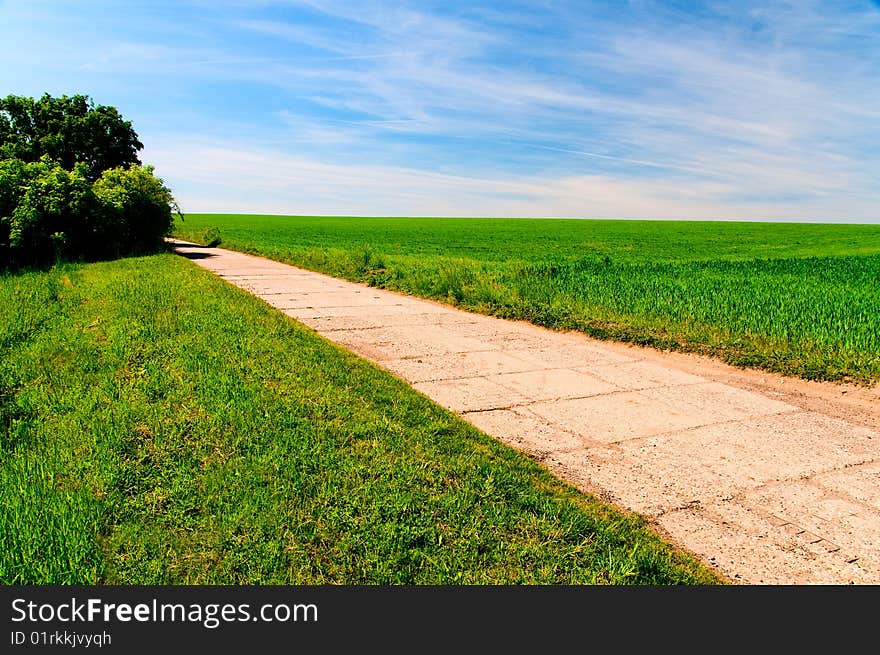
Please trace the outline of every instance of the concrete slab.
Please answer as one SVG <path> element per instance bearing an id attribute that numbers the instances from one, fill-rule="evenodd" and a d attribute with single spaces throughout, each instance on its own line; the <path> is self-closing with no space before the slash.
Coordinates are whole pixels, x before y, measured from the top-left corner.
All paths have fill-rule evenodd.
<path id="1" fill-rule="evenodd" d="M 785 584 L 870 584 L 876 582 L 876 572 L 864 569 L 859 563 L 841 552 L 812 547 L 812 538 L 803 531 L 788 524 L 780 525 L 770 517 L 735 502 L 722 502 L 711 506 L 681 510 L 663 515 L 658 524 L 676 539 L 738 582 L 756 585 Z M 750 561 L 749 569 L 742 569 L 742 561 Z"/>
<path id="2" fill-rule="evenodd" d="M 476 351 L 444 354 L 433 357 L 419 357 L 384 361 L 382 365 L 410 382 L 418 382 L 480 377 L 491 374 L 508 373 L 506 374 L 518 373 L 528 370 L 530 364 L 503 352 L 491 350 L 492 351 Z M 498 380 L 492 379 L 504 386 L 503 381 Z"/>
<path id="3" fill-rule="evenodd" d="M 635 361 L 635 358 L 609 351 L 593 345 L 583 344 L 569 340 L 558 341 L 553 340 L 550 346 L 540 345 L 534 348 L 521 345 L 504 350 L 510 354 L 533 364 L 535 368 L 568 368 L 589 371 L 591 367 Z"/>
<path id="4" fill-rule="evenodd" d="M 811 480 L 820 487 L 832 492 L 851 498 L 876 510 L 880 510 L 880 463 L 875 462 L 856 466 L 852 466 L 814 476 Z"/>
<path id="5" fill-rule="evenodd" d="M 466 379 L 425 382 L 416 383 L 411 386 L 450 410 L 457 412 L 470 412 L 506 408 L 524 402 L 526 398 L 484 378 L 470 378 Z"/>
<path id="6" fill-rule="evenodd" d="M 331 331 L 361 329 L 375 327 L 394 327 L 400 323 L 399 315 L 386 312 L 375 313 L 371 312 L 352 313 L 342 316 L 322 316 L 309 319 L 309 325 L 320 331 Z M 406 315 L 407 324 L 411 326 L 433 325 L 440 326 L 465 325 L 470 323 L 469 315 L 452 314 L 442 311 L 423 312 Z"/>
<path id="7" fill-rule="evenodd" d="M 257 292 L 254 293 L 279 309 L 312 308 L 316 306 L 327 308 L 351 308 L 354 312 L 363 309 L 375 312 L 384 311 L 390 307 L 405 308 L 409 311 L 413 310 L 402 303 L 388 303 L 369 296 L 360 296 L 344 292 L 335 292 L 331 294 L 323 295 L 316 293 L 310 293 L 297 295 L 283 294 L 265 294 Z"/>
<path id="8" fill-rule="evenodd" d="M 461 328 L 460 333 L 464 336 L 477 336 L 481 339 L 496 344 L 498 348 L 507 351 L 524 351 L 543 350 L 548 351 L 568 345 L 560 334 L 551 332 L 534 333 L 534 325 L 531 329 L 518 323 L 514 323 L 491 317 L 485 317 L 480 321 L 476 321 L 470 325 Z"/>
<path id="9" fill-rule="evenodd" d="M 567 449 L 581 449 L 590 443 L 580 437 L 550 425 L 541 419 L 523 412 L 521 408 L 495 410 L 464 413 L 463 418 L 479 429 L 504 441 L 514 447 L 543 459 L 547 454 Z"/>
<path id="10" fill-rule="evenodd" d="M 579 368 L 575 370 L 587 372 L 611 383 L 622 389 L 633 390 L 693 384 L 697 384 L 708 381 L 707 379 L 666 366 L 662 366 L 656 363 L 647 361 L 632 361 Z"/>
<path id="11" fill-rule="evenodd" d="M 857 561 L 862 569 L 876 573 L 880 570 L 880 550 L 876 546 L 880 541 L 880 510 L 842 497 L 806 480 L 791 480 L 752 492 L 744 496 L 743 502 L 763 509 L 801 529 L 839 546 L 848 560 Z"/>
<path id="12" fill-rule="evenodd" d="M 712 486 L 720 495 L 732 494 L 741 489 L 761 486 L 781 480 L 808 477 L 820 472 L 833 471 L 864 462 L 873 457 L 870 448 L 872 441 L 868 430 L 854 429 L 845 444 L 827 440 L 828 433 L 847 427 L 839 421 L 810 412 L 800 412 L 794 415 L 774 415 L 705 426 L 620 444 L 621 451 L 640 461 L 649 462 L 658 451 L 674 459 L 674 466 L 683 470 L 695 464 L 712 470 L 717 477 Z M 750 462 L 745 468 L 742 462 Z"/>
<path id="13" fill-rule="evenodd" d="M 485 350 L 488 346 L 473 338 L 457 337 L 442 326 L 419 326 L 418 330 L 398 325 L 394 327 L 368 328 L 361 330 L 338 331 L 333 333 L 333 340 L 358 352 L 360 347 L 369 346 L 371 352 L 378 353 L 381 361 L 405 358 L 416 358 L 420 356 L 443 355 L 452 353 Z"/>
<path id="14" fill-rule="evenodd" d="M 683 412 L 690 416 L 700 424 L 708 424 L 786 412 L 797 411 L 797 407 L 762 395 L 715 382 L 682 386 L 674 385 L 645 389 L 639 392 L 642 396 L 664 404 L 676 412 Z"/>
<path id="15" fill-rule="evenodd" d="M 794 421 L 790 415 L 761 417 L 750 421 L 727 422 L 616 443 L 614 449 L 593 449 L 557 454 L 558 461 L 567 467 L 581 469 L 592 484 L 612 490 L 623 506 L 646 515 L 658 515 L 676 508 L 715 503 L 782 480 L 806 477 L 822 471 L 837 471 L 865 461 L 871 454 L 871 431 L 856 429 L 845 446 L 830 442 L 825 435 L 845 427 L 838 420 L 803 411 Z M 669 477 L 668 471 L 676 471 L 676 476 Z"/>
<path id="16" fill-rule="evenodd" d="M 504 372 L 487 376 L 490 380 L 515 391 L 533 400 L 548 400 L 587 397 L 619 391 L 618 387 L 594 376 L 569 369 L 544 369 L 544 370 L 520 372 Z M 505 355 L 514 361 L 518 360 L 509 355 Z"/>
<path id="17" fill-rule="evenodd" d="M 304 308 L 294 308 L 286 311 L 292 316 L 299 316 L 312 318 L 325 317 L 351 317 L 363 314 L 372 315 L 380 314 L 385 315 L 394 315 L 399 317 L 397 325 L 405 322 L 407 316 L 420 315 L 431 312 L 428 307 L 418 310 L 410 305 L 396 304 L 388 304 L 374 310 L 360 306 L 332 306 L 316 302 Z M 271 299 L 265 295 L 261 297 L 272 305 Z"/>
<path id="18" fill-rule="evenodd" d="M 714 489 L 719 477 L 713 470 L 700 464 L 664 451 L 652 451 L 651 457 L 643 459 L 621 451 L 617 445 L 551 452 L 546 459 L 546 465 L 564 472 L 566 478 L 587 490 L 602 490 L 604 497 L 612 500 L 617 505 L 649 517 L 656 517 L 678 508 L 691 506 L 710 496 L 714 498 L 727 495 Z M 674 479 L 667 474 L 671 470 L 677 470 Z M 710 495 L 707 489 L 713 489 Z"/>
<path id="19" fill-rule="evenodd" d="M 661 401 L 644 396 L 641 392 L 619 392 L 585 398 L 531 403 L 527 406 L 536 414 L 548 421 L 566 428 L 591 440 L 608 443 L 640 438 L 712 423 L 715 419 L 710 409 L 701 412 L 696 416 Z"/>

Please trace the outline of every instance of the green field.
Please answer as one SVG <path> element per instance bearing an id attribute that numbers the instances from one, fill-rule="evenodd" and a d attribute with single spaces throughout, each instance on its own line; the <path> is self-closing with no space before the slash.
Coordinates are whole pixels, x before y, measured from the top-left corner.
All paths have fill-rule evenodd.
<path id="1" fill-rule="evenodd" d="M 177 237 L 198 241 L 209 227 L 219 228 L 223 246 L 265 256 L 342 277 L 452 303 L 471 310 L 528 321 L 555 328 L 581 330 L 593 336 L 713 355 L 735 365 L 756 367 L 808 378 L 872 383 L 880 379 L 880 225 L 505 219 L 306 217 L 189 214 L 177 228 Z"/>
<path id="2" fill-rule="evenodd" d="M 722 582 L 713 573 L 664 543 L 636 516 L 624 515 L 562 483 L 529 458 L 484 435 L 381 370 L 341 350 L 255 298 L 178 257 L 169 254 L 0 275 L 0 584 L 57 584 L 574 583 L 653 584 Z"/>

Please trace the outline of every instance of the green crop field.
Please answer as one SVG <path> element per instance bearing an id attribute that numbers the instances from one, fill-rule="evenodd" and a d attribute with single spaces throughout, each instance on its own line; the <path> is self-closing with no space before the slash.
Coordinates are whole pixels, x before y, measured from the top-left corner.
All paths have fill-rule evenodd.
<path id="1" fill-rule="evenodd" d="M 198 241 L 220 234 L 223 246 L 272 258 L 349 279 L 448 302 L 474 311 L 521 319 L 558 329 L 577 329 L 597 337 L 714 355 L 736 365 L 756 367 L 807 378 L 872 383 L 880 379 L 880 225 L 504 219 L 309 217 L 190 214 L 177 226 L 177 237 Z"/>
<path id="2" fill-rule="evenodd" d="M 385 372 L 341 350 L 255 298 L 174 255 L 166 254 L 0 276 L 0 584 L 66 584 L 565 583 L 654 584 L 722 582 L 713 572 L 660 540 L 639 517 L 620 513 L 562 483 L 524 455 L 484 435 Z"/>

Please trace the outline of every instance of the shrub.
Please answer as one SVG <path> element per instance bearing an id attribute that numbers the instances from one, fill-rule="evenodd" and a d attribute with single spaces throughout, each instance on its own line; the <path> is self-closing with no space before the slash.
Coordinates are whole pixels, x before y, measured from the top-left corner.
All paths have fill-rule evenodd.
<path id="1" fill-rule="evenodd" d="M 0 160 L 0 264 L 9 261 L 11 257 L 10 246 L 10 236 L 12 225 L 12 214 L 18 204 L 22 189 L 26 184 L 25 163 L 18 159 Z"/>
<path id="2" fill-rule="evenodd" d="M 47 94 L 38 100 L 15 96 L 0 99 L 0 269 L 49 263 L 57 259 L 92 259 L 148 252 L 159 248 L 173 227 L 173 212 L 180 213 L 170 191 L 154 174 L 152 166 L 141 166 L 136 154 L 143 146 L 128 121 L 124 121 L 114 107 L 96 105 L 85 95 L 55 98 Z"/>
<path id="3" fill-rule="evenodd" d="M 95 197 L 82 165 L 76 165 L 71 172 L 45 157 L 37 162 L 27 163 L 15 159 L 0 161 L 0 251 L 11 265 L 40 264 L 59 258 L 82 252 L 88 244 L 88 220 L 96 209 Z"/>
<path id="4" fill-rule="evenodd" d="M 218 228 L 212 226 L 205 229 L 202 238 L 202 242 L 205 246 L 214 247 L 221 245 L 222 239 Z"/>
<path id="5" fill-rule="evenodd" d="M 222 240 L 219 229 L 215 226 L 208 226 L 206 227 L 187 234 L 187 239 L 192 242 L 205 247 L 218 247 L 222 242 Z"/>
<path id="6" fill-rule="evenodd" d="M 106 251 L 100 255 L 115 255 L 148 252 L 161 247 L 164 237 L 170 234 L 174 224 L 174 213 L 179 211 L 170 190 L 153 173 L 153 167 L 136 165 L 129 168 L 116 168 L 105 171 L 93 186 L 94 192 L 100 206 L 100 224 L 97 231 L 99 240 L 104 244 Z"/>
<path id="7" fill-rule="evenodd" d="M 92 185 L 87 178 L 85 167 L 77 163 L 70 172 L 44 156 L 39 162 L 28 163 L 15 159 L 0 160 L 0 268 L 46 264 L 58 259 L 93 259 L 149 252 L 161 247 L 163 237 L 171 233 L 176 205 L 170 191 L 159 178 L 154 176 L 152 167 L 135 166 L 108 170 Z"/>

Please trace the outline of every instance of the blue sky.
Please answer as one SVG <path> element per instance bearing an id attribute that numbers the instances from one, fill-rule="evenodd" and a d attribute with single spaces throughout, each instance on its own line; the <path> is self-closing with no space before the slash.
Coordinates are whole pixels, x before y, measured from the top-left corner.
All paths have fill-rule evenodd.
<path id="1" fill-rule="evenodd" d="M 880 6 L 867 0 L 699 2 L 557 2 L 327 2 L 206 0 L 113 2 L 82 0 L 0 1 L 0 95 L 89 94 L 97 103 L 117 106 L 147 145 L 142 155 L 174 191 L 184 211 L 367 215 L 542 216 L 880 222 Z"/>

